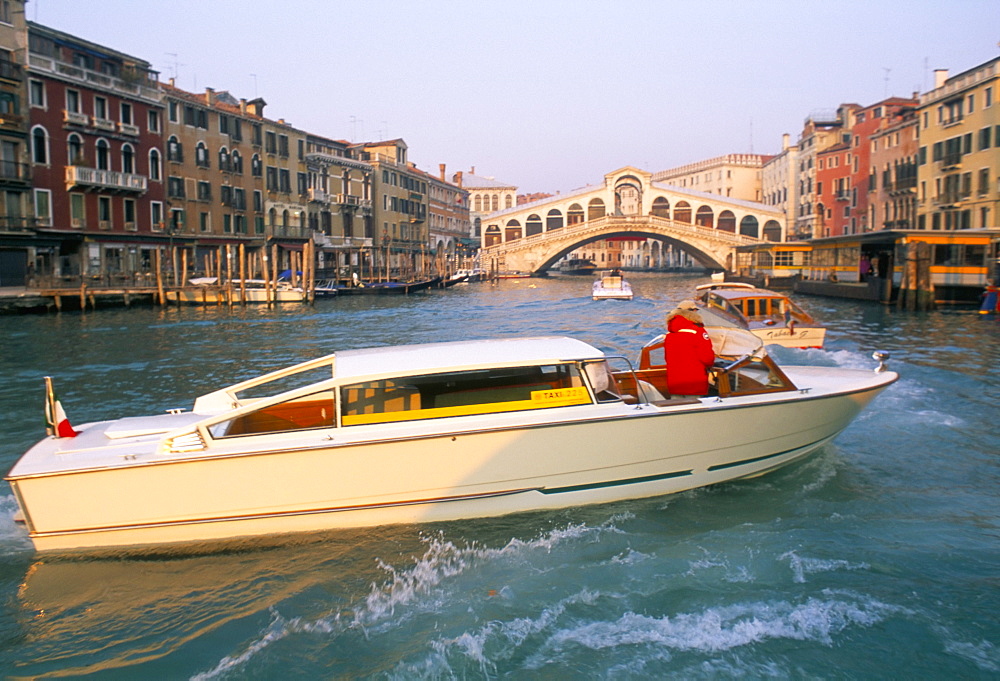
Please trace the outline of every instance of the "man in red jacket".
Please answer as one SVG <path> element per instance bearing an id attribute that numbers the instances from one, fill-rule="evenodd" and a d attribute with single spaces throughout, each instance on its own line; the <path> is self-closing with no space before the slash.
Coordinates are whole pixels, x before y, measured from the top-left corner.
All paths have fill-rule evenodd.
<path id="1" fill-rule="evenodd" d="M 667 333 L 665 339 L 664 348 L 667 367 L 667 385 L 671 396 L 700 396 L 707 395 L 709 391 L 708 370 L 714 363 L 715 355 L 710 337 L 705 330 L 701 316 L 694 302 L 687 300 L 680 303 L 666 318 Z"/>

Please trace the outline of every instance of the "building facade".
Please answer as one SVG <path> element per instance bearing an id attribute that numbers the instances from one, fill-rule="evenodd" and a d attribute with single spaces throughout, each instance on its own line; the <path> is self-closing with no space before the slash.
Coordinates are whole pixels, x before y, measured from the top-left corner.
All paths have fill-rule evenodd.
<path id="1" fill-rule="evenodd" d="M 469 172 L 459 171 L 453 176 L 453 182 L 469 192 L 470 210 L 470 218 L 473 238 L 480 239 L 482 235 L 483 218 L 492 213 L 513 208 L 518 204 L 517 186 L 497 180 L 491 177 L 478 176 L 475 172 L 475 166 Z"/>
<path id="2" fill-rule="evenodd" d="M 796 180 L 797 205 L 795 207 L 795 221 L 788 225 L 786 240 L 804 240 L 813 238 L 817 231 L 820 214 L 818 208 L 816 180 L 817 166 L 817 155 L 821 150 L 846 141 L 843 130 L 849 113 L 856 105 L 844 104 L 834 112 L 817 112 L 810 115 L 806 120 L 798 141 Z"/>
<path id="3" fill-rule="evenodd" d="M 917 177 L 919 150 L 917 116 L 915 107 L 902 110 L 887 117 L 885 126 L 872 134 L 870 138 L 871 150 L 871 177 L 868 200 L 869 224 L 874 230 L 887 229 L 915 229 L 917 225 Z"/>
<path id="4" fill-rule="evenodd" d="M 35 270 L 35 252 L 36 242 L 29 160 L 27 86 L 24 66 L 27 57 L 26 30 L 23 0 L 0 3 L 0 286 L 24 285 Z"/>
<path id="5" fill-rule="evenodd" d="M 778 154 L 771 157 L 764 163 L 761 171 L 762 203 L 773 207 L 785 213 L 786 217 L 785 225 L 794 225 L 798 203 L 798 188 L 797 175 L 799 146 L 790 144 L 790 137 L 787 133 L 783 137 L 782 151 Z M 788 239 L 788 235 L 783 233 L 779 241 L 784 241 Z"/>
<path id="6" fill-rule="evenodd" d="M 1000 222 L 1000 109 L 1000 57 L 951 77 L 944 71 L 937 72 L 935 88 L 920 97 L 918 112 L 920 146 L 918 164 L 918 227 L 923 229 L 944 230 L 996 227 Z"/>
<path id="7" fill-rule="evenodd" d="M 439 164 L 439 173 L 437 177 L 426 175 L 428 190 L 428 226 L 429 240 L 438 272 L 449 272 L 467 265 L 470 248 L 471 228 L 468 190 L 446 181 L 446 164 Z"/>
<path id="8" fill-rule="evenodd" d="M 762 202 L 762 168 L 770 160 L 770 156 L 754 154 L 728 154 L 722 156 L 658 172 L 653 174 L 653 181 L 730 198 L 756 202 Z"/>
<path id="9" fill-rule="evenodd" d="M 34 214 L 40 240 L 52 245 L 36 247 L 36 264 L 41 272 L 59 276 L 74 275 L 95 281 L 139 283 L 150 274 L 155 262 L 154 253 L 166 244 L 163 161 L 163 112 L 156 74 L 148 62 L 28 21 L 28 60 L 29 132 Z"/>

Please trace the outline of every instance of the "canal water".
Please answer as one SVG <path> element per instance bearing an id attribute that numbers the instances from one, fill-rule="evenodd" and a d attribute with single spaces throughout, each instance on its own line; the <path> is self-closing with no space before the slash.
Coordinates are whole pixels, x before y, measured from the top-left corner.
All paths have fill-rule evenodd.
<path id="1" fill-rule="evenodd" d="M 1000 678 L 1000 430 L 998 426 L 1000 321 L 965 308 L 915 314 L 867 303 L 800 297 L 797 301 L 829 326 L 826 350 L 775 350 L 779 362 L 873 368 L 872 350 L 887 349 L 901 378 L 833 443 L 809 459 L 762 478 L 648 500 L 472 521 L 332 533 L 208 554 L 89 558 L 41 558 L 13 519 L 15 504 L 5 483 L 0 488 L 0 669 L 5 678 L 184 679 L 459 679 Z M 634 275 L 635 301 L 591 301 L 589 279 L 569 277 L 474 284 L 405 297 L 359 297 L 317 302 L 316 307 L 140 309 L 1 318 L 0 465 L 5 472 L 43 432 L 41 377 L 51 374 L 68 414 L 76 423 L 190 406 L 194 396 L 259 373 L 344 348 L 504 336 L 568 334 L 629 358 L 662 327 L 664 313 L 706 279 L 673 275 Z M 612 457 L 618 442 L 601 442 Z"/>

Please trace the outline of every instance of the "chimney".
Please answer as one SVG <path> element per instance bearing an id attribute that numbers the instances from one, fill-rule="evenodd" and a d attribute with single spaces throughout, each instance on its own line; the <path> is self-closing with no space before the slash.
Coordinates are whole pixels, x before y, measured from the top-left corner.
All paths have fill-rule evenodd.
<path id="1" fill-rule="evenodd" d="M 171 87 L 175 87 L 175 79 L 174 77 L 170 77 L 168 81 L 168 82 Z"/>
<path id="2" fill-rule="evenodd" d="M 205 94 L 205 100 L 208 105 L 212 105 L 213 103 L 214 89 L 206 87 Z"/>
<path id="3" fill-rule="evenodd" d="M 475 175 L 475 166 L 471 166 L 470 170 L 470 174 Z"/>
<path id="4" fill-rule="evenodd" d="M 945 83 L 948 78 L 949 72 L 947 69 L 934 69 L 934 88 L 936 89 L 942 87 Z"/>
<path id="5" fill-rule="evenodd" d="M 261 98 L 256 98 L 248 103 L 248 110 L 250 114 L 256 116 L 263 117 L 263 111 L 266 104 L 265 100 Z"/>
<path id="6" fill-rule="evenodd" d="M 244 97 L 239 100 L 240 111 L 243 115 L 247 113 L 247 101 Z"/>
<path id="7" fill-rule="evenodd" d="M 782 149 L 787 150 L 790 145 L 790 136 L 788 133 L 784 133 L 782 139 Z"/>
<path id="8" fill-rule="evenodd" d="M 441 181 L 446 181 L 446 164 L 440 162 L 439 167 L 439 175 Z"/>
<path id="9" fill-rule="evenodd" d="M 458 171 L 455 175 L 455 181 L 458 187 L 463 187 L 463 173 L 462 171 Z"/>

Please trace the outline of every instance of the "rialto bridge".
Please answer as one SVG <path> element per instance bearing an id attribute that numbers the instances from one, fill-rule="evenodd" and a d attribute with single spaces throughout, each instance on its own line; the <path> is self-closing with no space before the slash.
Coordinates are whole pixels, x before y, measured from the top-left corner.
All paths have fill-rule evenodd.
<path id="1" fill-rule="evenodd" d="M 590 186 L 566 195 L 562 195 L 488 215 L 482 218 L 482 267 L 495 271 L 512 270 L 543 273 L 564 256 L 590 242 L 617 237 L 642 237 L 667 243 L 685 251 L 700 264 L 712 269 L 731 268 L 735 247 L 767 240 L 781 241 L 784 233 L 785 215 L 769 206 L 652 182 L 650 174 L 630 166 L 606 175 L 604 186 Z"/>

